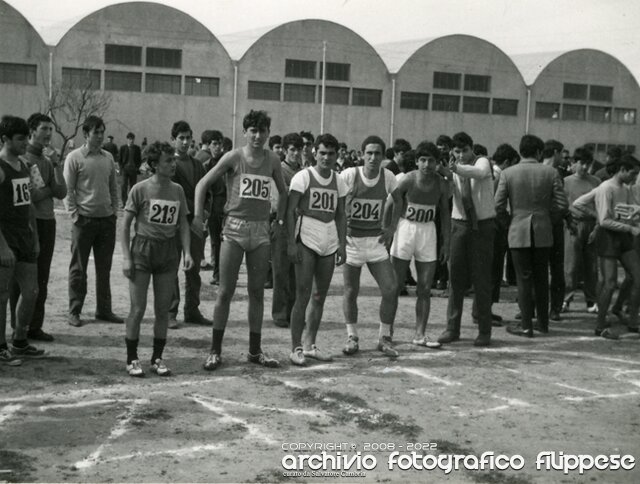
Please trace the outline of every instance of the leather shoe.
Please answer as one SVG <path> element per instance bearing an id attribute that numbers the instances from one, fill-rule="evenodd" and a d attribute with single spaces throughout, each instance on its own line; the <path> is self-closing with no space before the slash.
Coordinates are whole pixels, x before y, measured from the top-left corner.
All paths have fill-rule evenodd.
<path id="1" fill-rule="evenodd" d="M 124 324 L 124 319 L 116 315 L 112 312 L 108 313 L 96 313 L 95 315 L 95 319 L 116 324 Z"/>
<path id="2" fill-rule="evenodd" d="M 507 332 L 513 335 L 523 337 L 529 338 L 533 338 L 534 334 L 533 333 L 533 329 L 525 329 L 520 326 L 508 326 L 506 329 Z"/>
<path id="3" fill-rule="evenodd" d="M 479 347 L 483 347 L 490 346 L 491 342 L 491 336 L 489 335 L 480 334 L 474 341 L 474 346 Z"/>
<path id="4" fill-rule="evenodd" d="M 54 341 L 54 337 L 51 335 L 43 331 L 42 329 L 38 328 L 39 329 L 29 330 L 27 333 L 27 338 L 31 340 L 35 340 L 47 342 L 51 342 Z"/>
<path id="5" fill-rule="evenodd" d="M 544 326 L 544 327 L 538 324 L 534 324 L 533 327 L 534 330 L 544 334 L 548 334 L 549 333 L 549 329 L 548 326 Z"/>
<path id="6" fill-rule="evenodd" d="M 184 318 L 185 323 L 195 324 L 200 325 L 212 326 L 213 322 L 210 320 L 206 318 L 202 315 L 202 314 L 198 313 L 196 314 L 187 316 L 186 314 Z"/>
<path id="7" fill-rule="evenodd" d="M 554 310 L 553 310 L 549 312 L 549 319 L 552 321 L 559 321 L 562 319 L 558 311 Z"/>
<path id="8" fill-rule="evenodd" d="M 74 327 L 79 327 L 83 326 L 83 322 L 77 314 L 70 314 L 68 318 L 68 324 Z"/>
<path id="9" fill-rule="evenodd" d="M 438 338 L 438 342 L 445 344 L 451 343 L 459 340 L 460 339 L 459 335 L 455 334 L 449 330 L 445 330 Z"/>
<path id="10" fill-rule="evenodd" d="M 502 322 L 503 320 L 503 318 L 499 315 L 492 313 L 491 316 L 492 316 L 492 320 L 496 322 Z"/>
<path id="11" fill-rule="evenodd" d="M 281 320 L 273 320 L 274 325 L 281 328 L 288 328 L 290 325 L 289 321 Z"/>

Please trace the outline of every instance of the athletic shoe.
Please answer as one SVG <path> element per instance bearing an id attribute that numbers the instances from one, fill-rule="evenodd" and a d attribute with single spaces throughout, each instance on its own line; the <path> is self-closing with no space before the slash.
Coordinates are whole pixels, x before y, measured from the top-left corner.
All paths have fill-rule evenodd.
<path id="1" fill-rule="evenodd" d="M 359 343 L 358 345 L 359 337 L 357 336 L 349 335 L 346 343 L 344 348 L 343 349 L 343 354 L 348 355 L 352 355 L 358 352 L 359 350 Z"/>
<path id="2" fill-rule="evenodd" d="M 126 365 L 126 369 L 129 375 L 133 377 L 144 377 L 144 372 L 142 368 L 141 364 L 139 360 L 133 360 L 131 363 Z"/>
<path id="3" fill-rule="evenodd" d="M 380 337 L 377 347 L 378 350 L 382 352 L 385 356 L 392 357 L 398 357 L 399 355 L 398 351 L 393 348 L 393 343 L 391 337 L 387 336 L 383 336 L 381 339 Z"/>
<path id="4" fill-rule="evenodd" d="M 22 360 L 16 358 L 8 348 L 4 349 L 0 349 L 0 363 L 3 363 L 9 366 L 19 366 L 22 364 Z"/>
<path id="5" fill-rule="evenodd" d="M 95 319 L 116 324 L 124 324 L 124 319 L 116 315 L 112 312 L 108 312 L 110 313 L 96 313 L 95 315 Z"/>
<path id="6" fill-rule="evenodd" d="M 412 342 L 414 345 L 421 346 L 429 348 L 433 348 L 434 349 L 439 348 L 443 345 L 441 343 L 437 341 L 433 341 L 428 338 L 428 336 L 423 336 L 425 337 L 413 339 Z"/>
<path id="7" fill-rule="evenodd" d="M 222 363 L 221 356 L 216 353 L 211 352 L 208 356 L 203 366 L 204 369 L 208 371 L 212 371 L 218 368 Z"/>
<path id="8" fill-rule="evenodd" d="M 31 357 L 40 357 L 45 354 L 45 350 L 37 348 L 29 344 L 24 347 L 16 347 L 13 343 L 10 351 L 14 354 L 18 356 Z"/>
<path id="9" fill-rule="evenodd" d="M 302 347 L 296 347 L 292 352 L 289 357 L 290 361 L 293 365 L 300 366 L 304 366 L 306 365 L 306 361 L 304 352 Z"/>
<path id="10" fill-rule="evenodd" d="M 68 318 L 68 324 L 74 327 L 81 327 L 83 324 L 83 322 L 77 314 L 70 314 Z"/>
<path id="11" fill-rule="evenodd" d="M 162 359 L 159 358 L 155 360 L 155 362 L 150 366 L 150 370 L 160 376 L 169 376 L 171 373 Z"/>
<path id="12" fill-rule="evenodd" d="M 168 322 L 168 328 L 171 329 L 177 329 L 181 328 L 181 326 L 175 318 L 170 318 Z"/>
<path id="13" fill-rule="evenodd" d="M 597 314 L 598 312 L 598 307 L 597 303 L 593 303 L 592 305 L 587 308 L 587 312 L 593 314 Z"/>
<path id="14" fill-rule="evenodd" d="M 333 357 L 329 354 L 322 352 L 315 344 L 311 346 L 311 350 L 304 350 L 304 356 L 320 361 L 328 362 L 333 361 Z"/>
<path id="15" fill-rule="evenodd" d="M 594 332 L 595 336 L 599 336 L 608 339 L 616 340 L 620 338 L 619 337 L 618 334 L 613 332 L 610 328 L 606 328 L 600 329 L 596 328 Z"/>
<path id="16" fill-rule="evenodd" d="M 261 351 L 258 355 L 254 355 L 250 353 L 247 356 L 247 360 L 252 363 L 258 364 L 265 367 L 270 368 L 276 368 L 280 366 L 279 361 L 273 358 L 268 357 L 265 353 Z"/>
<path id="17" fill-rule="evenodd" d="M 38 328 L 39 329 L 29 330 L 27 333 L 27 338 L 31 340 L 36 340 L 41 341 L 50 342 L 54 341 L 54 337 L 51 335 L 43 331 L 42 329 Z"/>
<path id="18" fill-rule="evenodd" d="M 561 308 L 561 312 L 564 313 L 568 312 L 569 310 L 570 305 L 570 301 L 564 301 Z"/>

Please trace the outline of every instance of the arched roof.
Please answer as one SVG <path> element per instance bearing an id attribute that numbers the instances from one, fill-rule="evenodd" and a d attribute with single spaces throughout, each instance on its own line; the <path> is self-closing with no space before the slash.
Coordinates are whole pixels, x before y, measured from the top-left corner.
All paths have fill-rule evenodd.
<path id="1" fill-rule="evenodd" d="M 46 44 L 41 35 L 26 17 L 14 7 L 2 0 L 0 0 L 0 35 L 11 37 L 16 34 L 21 36 L 24 27 L 35 36 L 43 48 L 46 48 Z"/>

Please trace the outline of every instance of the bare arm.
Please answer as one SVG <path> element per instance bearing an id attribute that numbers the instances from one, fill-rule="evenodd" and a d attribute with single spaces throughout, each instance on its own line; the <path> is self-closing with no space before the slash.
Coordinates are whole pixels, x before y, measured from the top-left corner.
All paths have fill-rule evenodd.
<path id="1" fill-rule="evenodd" d="M 273 155 L 272 159 L 273 169 L 272 175 L 277 188 L 279 193 L 278 205 L 277 210 L 277 220 L 284 220 L 285 214 L 287 210 L 287 190 L 284 181 L 279 160 L 276 155 Z"/>
<path id="2" fill-rule="evenodd" d="M 205 200 L 210 187 L 227 172 L 233 170 L 235 165 L 234 152 L 229 152 L 222 157 L 218 163 L 201 178 L 197 185 L 195 190 L 194 207 L 194 218 L 192 222 L 194 230 L 201 235 L 203 228 L 204 206 Z"/>
<path id="3" fill-rule="evenodd" d="M 64 166 L 64 178 L 67 186 L 66 205 L 68 211 L 72 214 L 72 218 L 76 218 L 78 209 L 76 201 L 75 189 L 77 176 L 75 162 L 70 153 L 67 157 Z"/>
<path id="4" fill-rule="evenodd" d="M 452 171 L 460 176 L 467 178 L 482 179 L 492 177 L 492 169 L 489 161 L 485 158 L 479 158 L 474 165 L 464 165 L 466 164 L 453 163 L 450 167 Z"/>
<path id="5" fill-rule="evenodd" d="M 131 224 L 135 215 L 132 211 L 124 210 L 123 227 L 120 240 L 122 253 L 123 265 L 123 273 L 128 279 L 133 279 L 134 275 L 134 267 L 131 260 L 130 245 L 130 230 Z"/>
<path id="6" fill-rule="evenodd" d="M 287 233 L 287 251 L 290 262 L 297 263 L 301 262 L 301 255 L 298 250 L 295 234 L 296 217 L 296 211 L 302 196 L 300 192 L 292 190 L 287 198 L 288 200 L 286 207 L 286 218 L 285 222 Z"/>
<path id="7" fill-rule="evenodd" d="M 340 197 L 338 200 L 338 204 L 335 219 L 339 242 L 339 247 L 336 253 L 336 264 L 341 265 L 346 262 L 346 240 L 347 226 L 345 206 L 345 197 Z"/>
<path id="8" fill-rule="evenodd" d="M 441 195 L 439 203 L 440 209 L 440 225 L 442 238 L 441 251 L 439 257 L 441 262 L 446 262 L 449 258 L 450 237 L 451 229 L 451 212 L 449 206 L 449 201 L 448 192 L 445 190 Z"/>

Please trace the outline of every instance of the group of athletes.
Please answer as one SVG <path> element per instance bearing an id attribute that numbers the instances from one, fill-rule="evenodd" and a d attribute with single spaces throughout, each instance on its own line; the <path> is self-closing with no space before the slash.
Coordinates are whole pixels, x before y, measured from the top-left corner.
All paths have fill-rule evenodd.
<path id="1" fill-rule="evenodd" d="M 454 135 L 445 151 L 432 142 L 422 141 L 412 152 L 416 167 L 397 176 L 383 166 L 387 146 L 379 136 L 367 136 L 361 144 L 362 166 L 339 164 L 340 142 L 331 134 L 319 135 L 303 161 L 306 139 L 294 132 L 281 138 L 282 155 L 265 147 L 270 137 L 271 120 L 265 111 L 252 111 L 243 118 L 244 145 L 222 155 L 206 169 L 188 153 L 194 133 L 183 120 L 173 124 L 170 143 L 156 141 L 146 147 L 143 157 L 151 176 L 133 186 L 126 201 L 120 238 L 124 274 L 129 282 L 130 310 L 126 320 L 126 371 L 134 378 L 145 374 L 138 352 L 140 324 L 146 310 L 149 284 L 153 280 L 155 320 L 149 370 L 163 377 L 171 373 L 163 357 L 168 328 L 175 317 L 180 290 L 176 280 L 180 266 L 188 274 L 184 318 L 202 324 L 210 323 L 199 311 L 200 278 L 197 274 L 204 252 L 204 233 L 211 220 L 212 201 L 221 186 L 225 195 L 218 271 L 219 283 L 213 314 L 211 348 L 203 367 L 211 372 L 222 364 L 222 343 L 242 260 L 246 259 L 249 336 L 248 361 L 266 367 L 279 367 L 279 362 L 266 354 L 261 345 L 264 288 L 268 276 L 272 241 L 284 241 L 287 257 L 295 272 L 295 297 L 287 319 L 291 334 L 290 363 L 304 367 L 308 360 L 331 361 L 333 356 L 316 341 L 325 301 L 336 265 L 343 265 L 344 309 L 347 337 L 343 353 L 351 356 L 359 351 L 358 297 L 362 267 L 367 265 L 381 292 L 377 350 L 389 357 L 398 357 L 393 338 L 398 299 L 413 258 L 417 277 L 414 345 L 433 349 L 459 339 L 462 298 L 472 281 L 476 294 L 474 317 L 480 313 L 477 346 L 490 345 L 491 288 L 482 287 L 482 281 L 501 284 L 502 270 L 491 280 L 491 254 L 474 253 L 475 245 L 492 248 L 495 212 L 493 194 L 501 177 L 500 166 L 474 151 L 472 138 L 463 132 Z M 114 237 L 118 202 L 115 162 L 102 147 L 105 125 L 99 117 L 89 117 L 82 127 L 87 144 L 67 155 L 64 165 L 50 146 L 53 125 L 47 116 L 35 114 L 27 121 L 9 115 L 2 118 L 0 129 L 0 361 L 17 366 L 21 357 L 41 357 L 45 352 L 28 343 L 30 339 L 50 341 L 41 329 L 53 243 L 42 238 L 56 239 L 52 198 L 65 198 L 74 223 L 69 283 L 69 325 L 82 326 L 80 314 L 86 293 L 86 268 L 89 252 L 93 247 L 97 277 L 97 318 L 119 324 L 123 320 L 112 313 L 109 274 L 113 246 L 99 238 Z M 587 190 L 574 206 L 578 212 L 598 222 L 607 252 L 601 265 L 603 281 L 597 297 L 605 316 L 595 333 L 612 338 L 605 319 L 611 297 L 611 257 L 621 260 L 629 276 L 630 328 L 637 328 L 639 266 L 637 250 L 631 237 L 640 233 L 636 224 L 638 207 L 628 186 L 634 184 L 640 165 L 629 155 L 610 168 L 615 191 Z M 460 272 L 479 272 L 450 292 L 447 330 L 436 340 L 427 337 L 431 290 L 437 268 L 461 251 L 461 226 L 469 232 L 468 252 L 451 269 L 451 278 L 463 282 Z M 7 303 L 13 290 L 16 302 L 11 309 L 14 332 L 10 348 L 6 340 Z M 563 192 L 567 225 L 575 235 L 566 196 Z M 539 139 L 524 138 L 525 149 L 531 151 Z M 519 286 L 529 275 L 517 270 Z M 520 302 L 525 321 L 530 310 Z"/>

